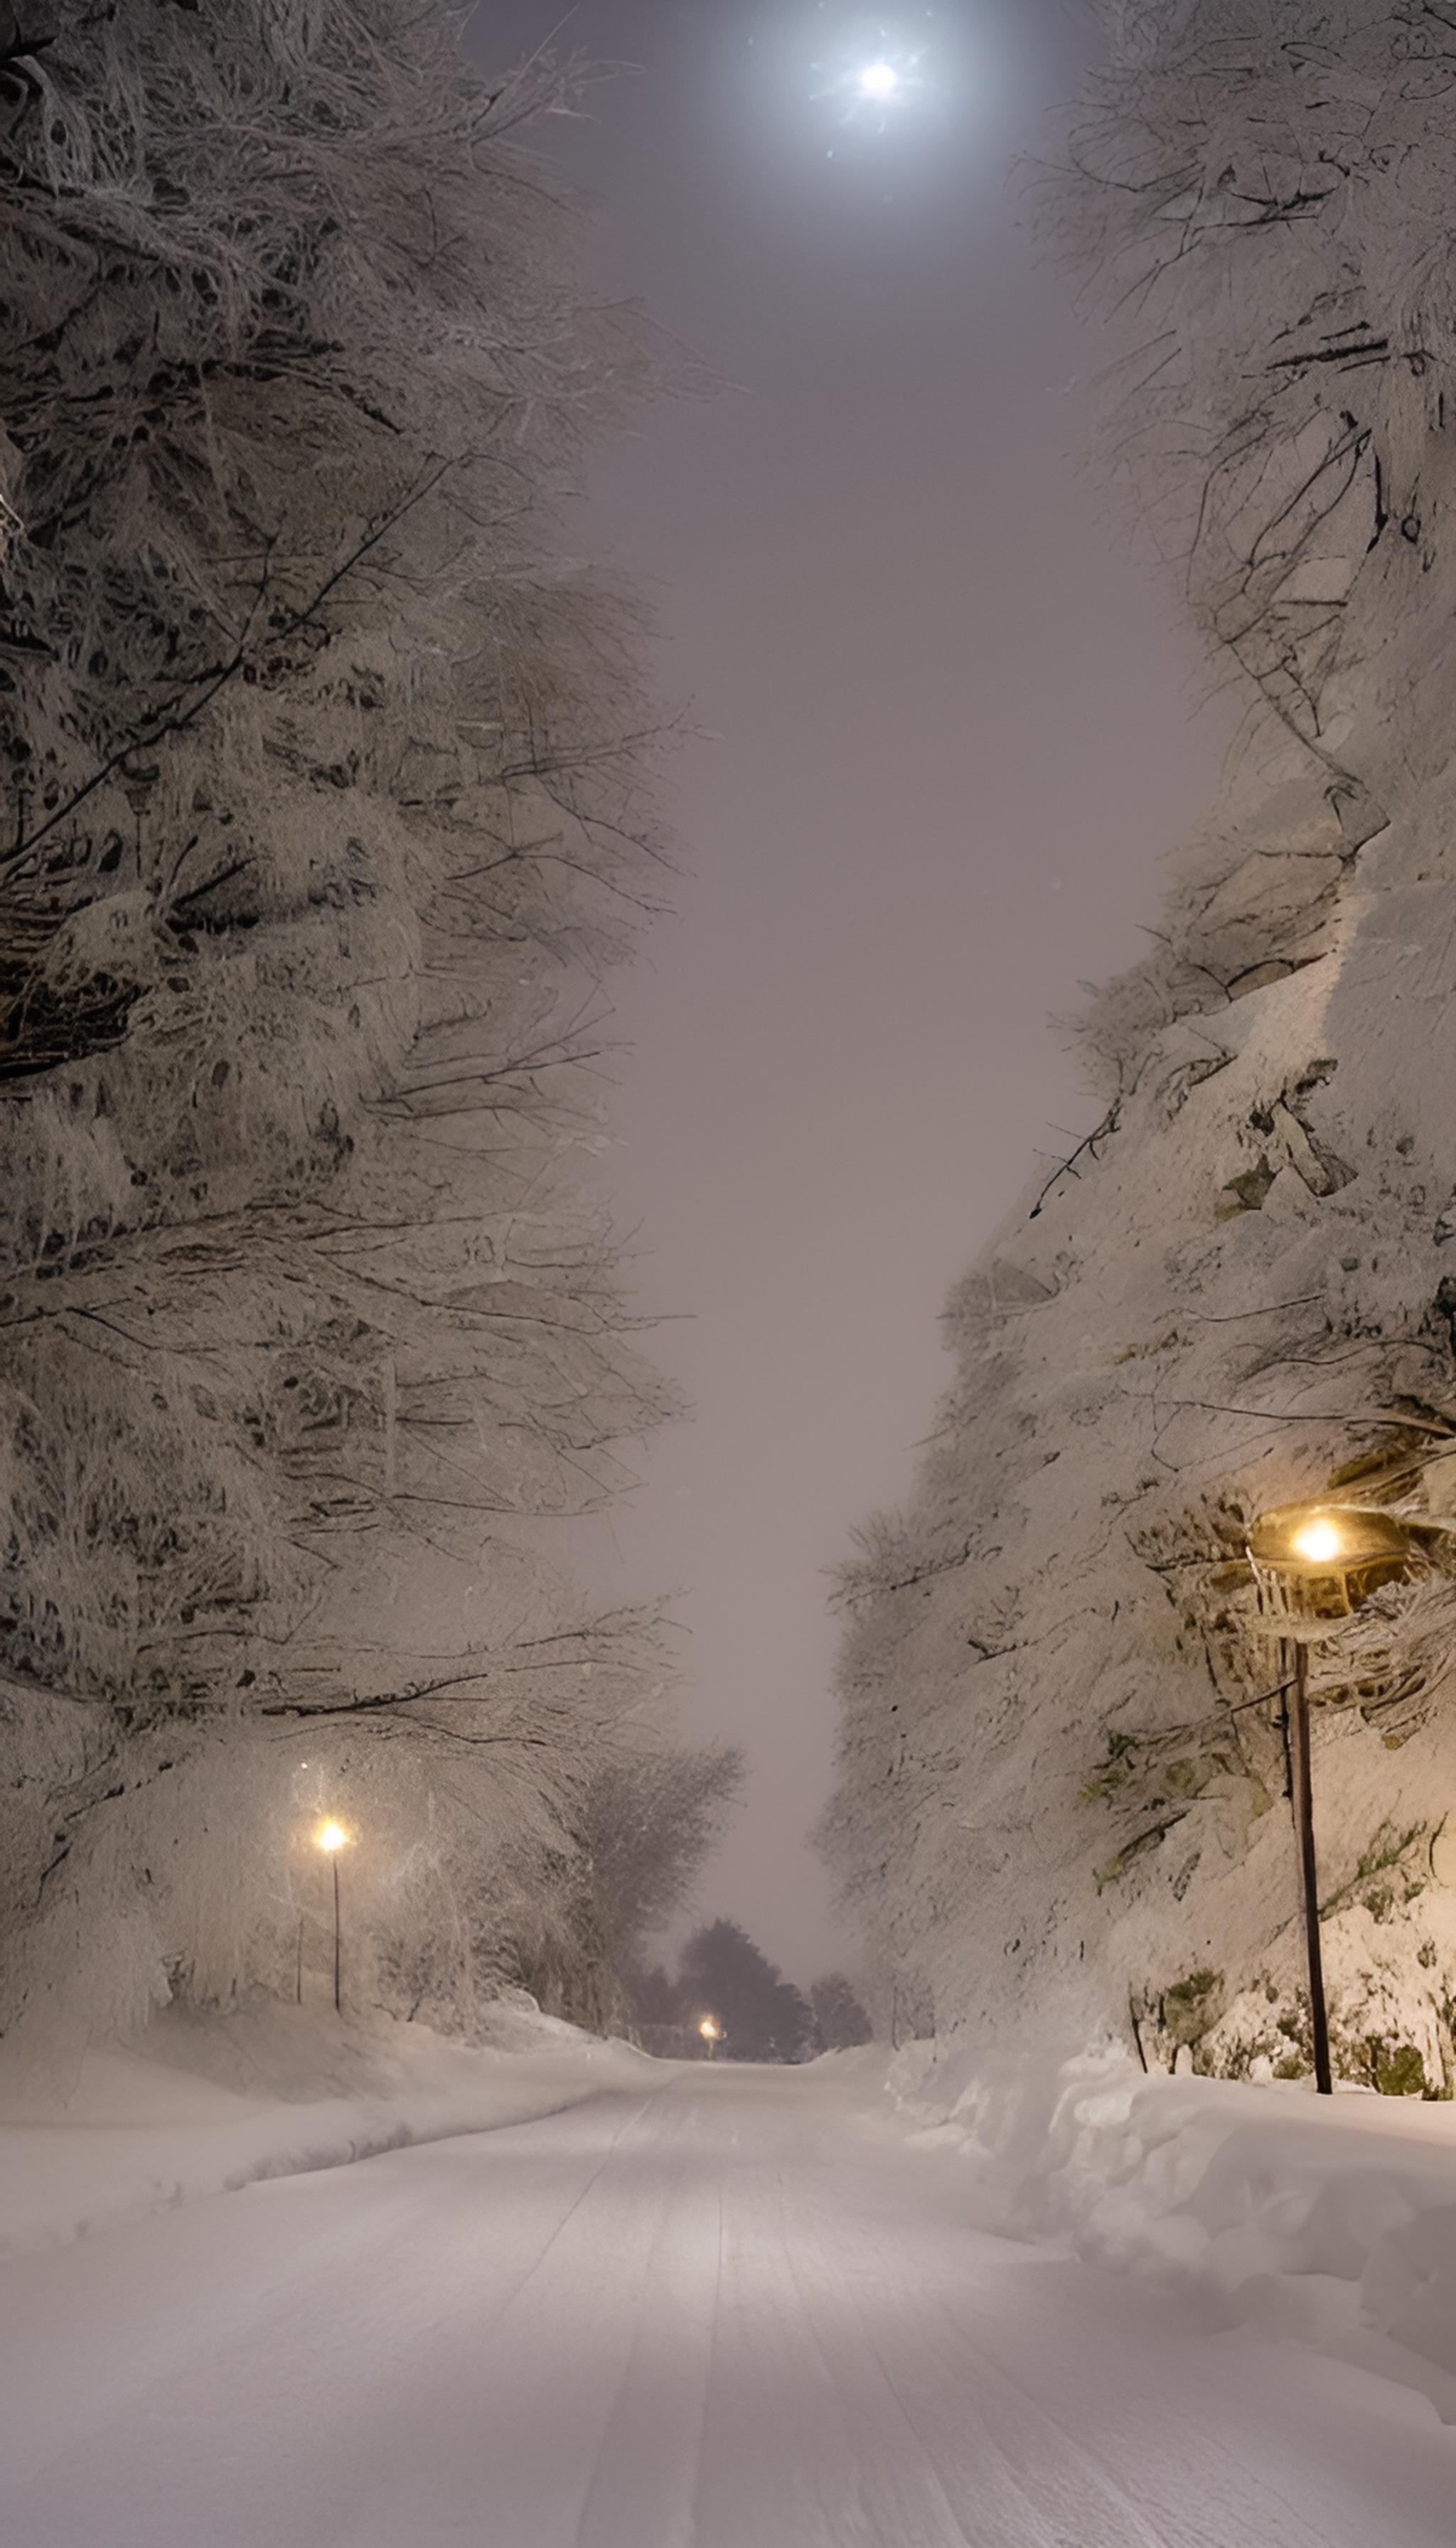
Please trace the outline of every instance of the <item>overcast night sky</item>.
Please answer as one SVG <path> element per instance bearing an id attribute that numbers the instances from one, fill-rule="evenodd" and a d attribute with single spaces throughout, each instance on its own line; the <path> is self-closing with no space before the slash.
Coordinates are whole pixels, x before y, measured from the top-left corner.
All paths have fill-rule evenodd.
<path id="1" fill-rule="evenodd" d="M 696 1418 L 656 1443 L 636 1506 L 613 1526 L 630 1589 L 673 1586 L 691 1638 L 691 1729 L 743 1739 L 754 1771 L 748 1805 L 706 1882 L 701 1910 L 736 1916 L 796 1978 L 854 1956 L 805 1840 L 831 1775 L 829 1573 L 859 1520 L 904 1492 L 944 1375 L 936 1317 L 949 1286 L 1012 1205 L 1039 1157 L 1087 1128 L 1088 1102 L 1052 1018 L 1076 1007 L 1077 983 L 1131 961 L 1156 909 L 1157 864 L 1210 794 L 1224 733 L 1168 595 L 1123 556 L 1080 470 L 1102 345 L 1078 325 L 1069 287 L 1033 249 L 1010 173 L 1090 56 L 1086 20 L 1056 0 L 966 0 L 885 16 L 810 0 L 581 0 L 566 35 L 593 55 L 637 66 L 595 93 L 592 121 L 547 128 L 555 164 L 594 202 L 605 271 L 717 372 L 721 395 L 661 408 L 599 466 L 581 540 L 645 583 L 661 623 L 661 687 L 704 732 L 678 762 L 674 813 L 685 850 L 678 912 L 615 993 L 622 1040 L 611 1192 L 620 1220 L 638 1228 L 641 1304 L 675 1316 L 655 1349 L 687 1388 Z M 921 53 L 916 94 L 846 120 L 839 70 L 895 49 Z M 503 61 L 550 36 L 559 0 L 484 0 L 474 49 Z"/>

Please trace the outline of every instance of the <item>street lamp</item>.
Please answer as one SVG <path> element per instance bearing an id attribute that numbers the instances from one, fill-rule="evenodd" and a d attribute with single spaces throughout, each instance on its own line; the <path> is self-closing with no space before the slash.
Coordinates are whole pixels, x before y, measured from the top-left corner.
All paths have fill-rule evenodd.
<path id="1" fill-rule="evenodd" d="M 713 2015 L 704 2015 L 698 2023 L 697 2031 L 706 2048 L 706 2057 L 710 2059 L 714 2056 L 716 2046 L 722 2040 L 723 2030 L 720 2024 Z"/>
<path id="2" fill-rule="evenodd" d="M 324 1819 L 314 1832 L 315 1845 L 330 1859 L 332 1874 L 334 1944 L 333 1991 L 335 2011 L 341 2015 L 341 1953 L 339 1864 L 339 1854 L 350 1842 L 351 1834 L 334 1819 Z"/>
<path id="3" fill-rule="evenodd" d="M 1381 1509 L 1335 1505 L 1285 1506 L 1260 1515 L 1250 1531 L 1246 1552 L 1255 1578 L 1258 1615 L 1267 1628 L 1293 1645 L 1293 1673 L 1288 1683 L 1293 1803 L 1300 1860 L 1317 2092 L 1332 2094 L 1314 1829 L 1307 1650 L 1313 1641 L 1334 1634 L 1377 1589 L 1408 1576 L 1411 1557 L 1410 1535 L 1397 1518 Z"/>

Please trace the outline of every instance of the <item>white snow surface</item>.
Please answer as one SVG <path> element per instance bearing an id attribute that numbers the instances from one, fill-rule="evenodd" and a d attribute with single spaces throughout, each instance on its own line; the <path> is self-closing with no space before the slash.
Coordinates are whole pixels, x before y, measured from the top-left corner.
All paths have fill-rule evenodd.
<path id="1" fill-rule="evenodd" d="M 980 2220 L 1010 2233 L 1052 2242 L 1086 2260 L 1176 2289 L 1196 2301 L 1211 2325 L 1250 2324 L 1373 2370 L 1426 2398 L 1445 2421 L 1456 2424 L 1456 2105 L 1347 2091 L 1323 2100 L 1303 2084 L 1249 2084 L 1200 2077 L 1146 2076 L 1117 2049 L 1054 2067 L 994 2071 L 969 2051 L 925 2044 L 908 2047 L 892 2061 L 889 2085 L 922 2143 L 955 2147 L 969 2158 Z"/>
<path id="2" fill-rule="evenodd" d="M 889 2105 L 872 2055 L 797 2071 L 661 2064 L 552 2117 L 194 2202 L 0 2269 L 0 2533 L 9 2548 L 1450 2548 L 1456 2441 L 1410 2391 L 1252 2329 L 1216 2330 L 1184 2297 L 984 2231 L 976 2176 L 956 2151 L 916 2146 Z"/>
<path id="3" fill-rule="evenodd" d="M 130 2050 L 90 2049 L 77 2076 L 56 2087 L 0 2064 L 0 2258 L 61 2242 L 128 2218 L 235 2189 L 259 2179 L 330 2167 L 393 2147 L 514 2124 L 638 2079 L 646 2058 L 623 2044 L 601 2042 L 523 2003 L 493 2010 L 484 2047 L 465 2047 L 421 2027 L 377 2019 L 365 2026 L 270 2003 L 202 2022 L 166 2011 Z"/>

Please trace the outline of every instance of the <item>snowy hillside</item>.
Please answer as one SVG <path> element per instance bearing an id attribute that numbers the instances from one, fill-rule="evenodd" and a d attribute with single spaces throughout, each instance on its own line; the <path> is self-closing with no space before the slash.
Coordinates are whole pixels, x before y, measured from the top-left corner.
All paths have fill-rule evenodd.
<path id="1" fill-rule="evenodd" d="M 1456 1511 L 1456 899 L 1448 727 L 1456 429 L 1444 177 L 1456 125 L 1456 61 L 1432 12 L 1348 0 L 1316 46 L 1296 6 L 1116 14 L 1112 67 L 1084 106 L 1052 215 L 1066 247 L 1136 325 L 1108 437 L 1114 479 L 1163 554 L 1183 557 L 1193 609 L 1251 711 L 1224 795 L 1187 852 L 1149 958 L 1096 1002 L 1085 1027 L 1100 1128 L 1062 1172 L 1028 1192 L 949 1307 L 956 1376 L 908 1512 L 875 1522 L 846 1583 L 843 1768 L 828 1843 L 875 1945 L 886 2017 L 899 2035 L 951 2027 L 1071 2053 L 1109 2034 L 1149 2062 L 1266 2078 L 1306 2071 L 1310 2050 L 1280 1701 L 1280 1651 L 1255 1622 L 1244 1533 L 1258 1510 L 1332 1492 L 1397 1508 L 1418 1525 L 1418 1579 L 1316 1654 L 1315 1784 L 1337 2069 L 1385 2091 L 1444 2093 L 1455 2080 L 1456 1908 L 1440 1835 L 1456 1798 L 1456 1604 L 1443 1525 Z"/>

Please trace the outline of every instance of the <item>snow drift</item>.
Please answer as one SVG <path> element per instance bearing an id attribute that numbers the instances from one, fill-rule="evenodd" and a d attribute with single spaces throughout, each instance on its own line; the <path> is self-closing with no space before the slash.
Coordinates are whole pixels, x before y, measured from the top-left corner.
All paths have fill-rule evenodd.
<path id="1" fill-rule="evenodd" d="M 276 2176 L 334 2166 L 394 2147 L 508 2126 L 558 2111 L 606 2089 L 635 2086 L 651 2070 L 645 2056 L 623 2044 L 598 2041 L 524 2004 L 494 2010 L 486 2044 L 474 2048 L 447 2041 L 423 2027 L 380 2020 L 364 2028 L 274 2005 L 204 2021 L 167 2011 L 131 2051 L 91 2049 L 70 2096 L 46 2095 L 27 2074 L 0 2069 L 0 2257 L 53 2244 L 134 2217 Z"/>
<path id="2" fill-rule="evenodd" d="M 1426 2397 L 1446 2422 L 1456 2422 L 1456 2117 L 1448 2105 L 1350 2092 L 1325 2101 L 1292 2085 L 1276 2089 L 1191 2076 L 1149 2077 L 1115 2050 L 1039 2072 L 1024 2065 L 995 2077 L 965 2054 L 917 2043 L 895 2058 L 889 2082 L 904 2116 L 919 2122 L 919 2138 L 962 2148 L 977 2169 L 986 2227 L 1067 2245 L 1088 2261 L 1176 2287 L 1200 2300 L 1219 2324 L 1246 2323 L 1368 2368 Z"/>

